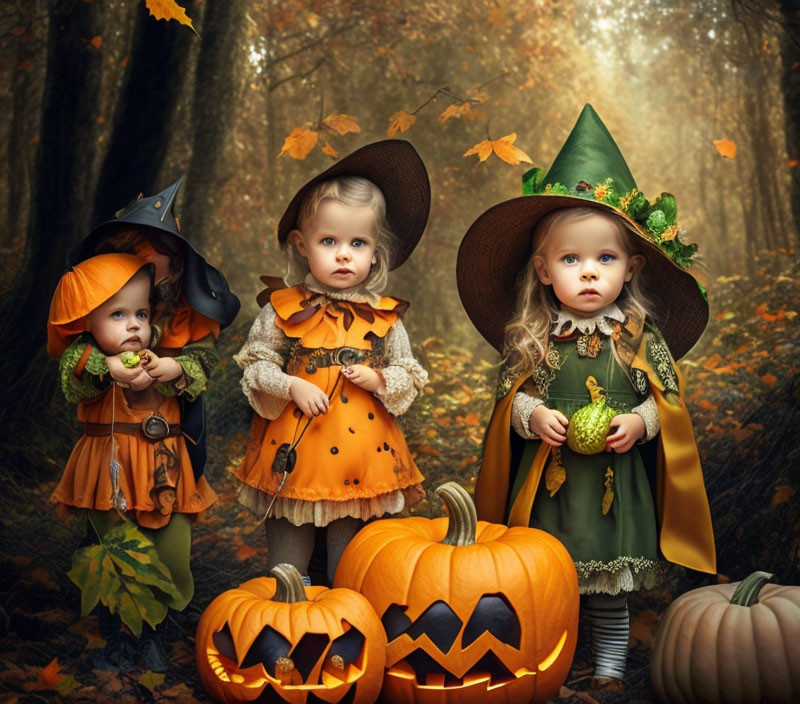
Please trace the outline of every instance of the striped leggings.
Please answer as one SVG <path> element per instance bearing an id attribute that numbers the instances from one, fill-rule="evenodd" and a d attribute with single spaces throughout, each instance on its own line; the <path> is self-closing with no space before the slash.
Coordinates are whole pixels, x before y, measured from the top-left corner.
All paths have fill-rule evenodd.
<path id="1" fill-rule="evenodd" d="M 591 626 L 592 636 L 592 657 L 595 668 L 594 676 L 623 679 L 625 671 L 629 636 L 629 614 L 627 604 L 627 592 L 615 595 L 601 594 L 591 594 L 584 597 L 583 611 Z"/>

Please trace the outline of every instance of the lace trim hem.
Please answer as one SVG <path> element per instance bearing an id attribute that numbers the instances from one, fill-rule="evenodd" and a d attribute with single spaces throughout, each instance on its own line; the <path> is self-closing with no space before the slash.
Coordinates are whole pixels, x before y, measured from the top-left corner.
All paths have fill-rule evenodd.
<path id="1" fill-rule="evenodd" d="M 637 591 L 641 589 L 651 589 L 657 582 L 664 567 L 659 561 L 641 557 L 631 557 L 623 556 L 609 562 L 596 561 L 574 562 L 578 574 L 579 592 L 583 594 L 601 593 L 615 595 L 621 592 Z"/>

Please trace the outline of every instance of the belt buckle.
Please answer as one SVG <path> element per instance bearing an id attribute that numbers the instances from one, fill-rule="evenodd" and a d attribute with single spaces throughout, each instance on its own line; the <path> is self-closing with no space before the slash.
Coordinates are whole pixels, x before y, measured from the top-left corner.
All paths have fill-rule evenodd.
<path id="1" fill-rule="evenodd" d="M 152 441 L 159 440 L 167 436 L 170 430 L 169 424 L 164 417 L 156 413 L 151 414 L 141 422 L 141 429 L 142 433 L 147 439 Z"/>
<path id="2" fill-rule="evenodd" d="M 351 347 L 342 347 L 336 351 L 335 358 L 334 360 L 338 366 L 349 366 L 353 364 L 361 363 L 365 360 L 366 356 L 363 350 L 359 350 Z"/>

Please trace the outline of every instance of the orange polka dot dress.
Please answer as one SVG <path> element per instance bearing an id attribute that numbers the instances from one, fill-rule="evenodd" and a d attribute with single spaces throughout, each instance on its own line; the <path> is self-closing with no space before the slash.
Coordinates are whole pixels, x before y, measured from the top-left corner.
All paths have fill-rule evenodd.
<path id="1" fill-rule="evenodd" d="M 400 511 L 410 490 L 418 492 L 423 478 L 410 453 L 396 420 L 377 396 L 357 386 L 340 373 L 350 349 L 365 358 L 357 362 L 381 369 L 392 362 L 383 356 L 384 339 L 407 306 L 405 302 L 385 296 L 373 305 L 362 302 L 333 300 L 301 286 L 273 291 L 270 301 L 275 311 L 275 324 L 292 343 L 283 371 L 308 381 L 322 389 L 330 398 L 329 411 L 309 421 L 290 399 L 273 421 L 256 415 L 244 460 L 234 473 L 244 484 L 240 500 L 256 511 L 263 510 L 278 489 L 282 474 L 272 471 L 277 450 L 285 443 L 296 443 L 296 465 L 287 478 L 274 507 L 274 517 L 285 517 L 296 524 L 312 522 L 321 526 L 345 515 L 363 519 Z M 345 359 L 334 357 L 345 349 Z"/>

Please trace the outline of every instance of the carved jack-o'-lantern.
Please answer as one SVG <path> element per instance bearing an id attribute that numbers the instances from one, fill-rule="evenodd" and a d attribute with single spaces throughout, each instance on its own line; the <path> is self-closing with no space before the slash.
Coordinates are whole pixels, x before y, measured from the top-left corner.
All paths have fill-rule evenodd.
<path id="1" fill-rule="evenodd" d="M 383 699 L 389 702 L 543 702 L 557 694 L 569 670 L 576 644 L 579 603 L 577 576 L 572 559 L 559 541 L 541 530 L 478 522 L 470 496 L 452 481 L 436 489 L 445 504 L 449 517 L 432 520 L 422 518 L 388 519 L 369 524 L 358 533 L 345 550 L 337 569 L 333 585 L 350 587 L 365 595 L 382 619 L 388 640 Z"/>
<path id="2" fill-rule="evenodd" d="M 206 609 L 199 622 L 196 640 L 196 660 L 203 685 L 210 696 L 224 704 L 252 701 L 299 704 L 353 704 L 374 702 L 380 690 L 384 664 L 386 639 L 380 622 L 366 599 L 351 590 L 303 586 L 300 574 L 291 565 L 278 565 L 272 571 L 276 578 L 256 578 L 220 595 Z"/>

